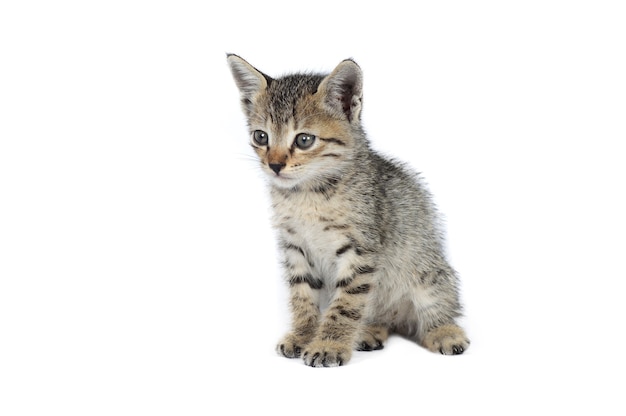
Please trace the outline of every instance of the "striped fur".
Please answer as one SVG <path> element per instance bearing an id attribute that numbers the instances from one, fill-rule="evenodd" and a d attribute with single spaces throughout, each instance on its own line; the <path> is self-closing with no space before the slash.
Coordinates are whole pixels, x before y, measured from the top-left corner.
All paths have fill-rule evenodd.
<path id="1" fill-rule="evenodd" d="M 382 348 L 391 331 L 413 339 L 430 350 L 447 354 L 461 354 L 470 344 L 464 332 L 455 322 L 461 313 L 457 276 L 445 259 L 440 228 L 430 195 L 417 175 L 400 163 L 383 157 L 372 150 L 361 125 L 362 73 L 355 61 L 347 60 L 339 64 L 331 74 L 294 74 L 275 79 L 261 72 L 236 55 L 227 55 L 230 68 L 241 93 L 241 101 L 250 132 L 250 144 L 258 156 L 261 168 L 267 175 L 274 213 L 273 223 L 279 234 L 285 273 L 291 294 L 292 328 L 277 347 L 278 353 L 286 357 L 301 357 L 307 365 L 321 367 L 342 365 L 348 362 L 354 349 L 369 351 Z"/>

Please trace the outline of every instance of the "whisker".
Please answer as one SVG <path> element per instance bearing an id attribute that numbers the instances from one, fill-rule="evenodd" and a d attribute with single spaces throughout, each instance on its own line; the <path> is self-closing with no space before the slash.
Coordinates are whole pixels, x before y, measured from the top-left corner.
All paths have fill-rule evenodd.
<path id="1" fill-rule="evenodd" d="M 237 159 L 256 163 L 259 163 L 259 161 L 258 157 L 255 157 L 255 156 L 243 153 L 237 153 L 236 156 Z"/>

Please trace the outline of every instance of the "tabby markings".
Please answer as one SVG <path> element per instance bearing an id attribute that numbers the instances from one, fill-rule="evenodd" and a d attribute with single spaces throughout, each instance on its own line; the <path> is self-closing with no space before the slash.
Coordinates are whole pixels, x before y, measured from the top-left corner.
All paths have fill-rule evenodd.
<path id="1" fill-rule="evenodd" d="M 353 295 L 364 294 L 370 293 L 369 292 L 371 287 L 370 284 L 363 284 L 354 288 L 345 289 L 345 293 Z"/>
<path id="2" fill-rule="evenodd" d="M 318 139 L 326 142 L 330 142 L 341 146 L 346 146 L 346 143 L 343 141 L 339 139 L 333 138 L 320 138 Z"/>
<path id="3" fill-rule="evenodd" d="M 363 266 L 357 266 L 354 273 L 350 276 L 346 278 L 339 280 L 336 285 L 337 288 L 343 288 L 351 284 L 354 279 L 359 275 L 371 273 L 375 271 L 374 267 L 367 265 Z"/>
<path id="4" fill-rule="evenodd" d="M 305 256 L 304 250 L 300 247 L 296 245 L 290 243 L 284 242 L 283 245 L 282 245 L 285 250 L 292 250 L 297 251 L 303 256 Z"/>
<path id="5" fill-rule="evenodd" d="M 294 275 L 289 278 L 289 285 L 293 287 L 298 284 L 306 283 L 313 289 L 321 289 L 323 286 L 323 281 L 319 279 L 315 278 L 309 274 L 303 275 Z"/>
<path id="6" fill-rule="evenodd" d="M 345 245 L 336 250 L 336 255 L 339 256 L 343 254 L 353 247 L 351 243 L 349 243 Z"/>
<path id="7" fill-rule="evenodd" d="M 334 225 L 336 224 L 332 224 L 324 227 L 323 231 L 336 230 L 342 230 L 350 228 L 350 226 L 346 224 L 340 224 Z M 331 220 L 327 220 L 326 222 L 330 221 Z"/>
<path id="8" fill-rule="evenodd" d="M 349 319 L 357 321 L 361 319 L 361 314 L 358 310 L 354 309 L 346 309 L 343 305 L 339 305 L 334 308 L 334 309 L 338 310 L 339 314 Z"/>

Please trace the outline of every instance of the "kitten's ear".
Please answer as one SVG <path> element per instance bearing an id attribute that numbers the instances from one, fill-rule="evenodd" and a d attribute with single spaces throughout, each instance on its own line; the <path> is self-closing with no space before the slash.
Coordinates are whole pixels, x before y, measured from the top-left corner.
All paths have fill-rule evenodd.
<path id="1" fill-rule="evenodd" d="M 260 92 L 266 89 L 269 84 L 271 83 L 272 79 L 255 68 L 242 58 L 234 54 L 227 54 L 227 60 L 234 79 L 240 91 L 243 105 L 246 107 L 250 105 L 254 97 Z"/>
<path id="2" fill-rule="evenodd" d="M 349 122 L 358 121 L 360 116 L 362 97 L 362 73 L 360 68 L 352 59 L 348 59 L 341 62 L 321 83 L 318 90 L 324 94 L 324 102 L 329 109 L 339 116 L 347 118 Z"/>

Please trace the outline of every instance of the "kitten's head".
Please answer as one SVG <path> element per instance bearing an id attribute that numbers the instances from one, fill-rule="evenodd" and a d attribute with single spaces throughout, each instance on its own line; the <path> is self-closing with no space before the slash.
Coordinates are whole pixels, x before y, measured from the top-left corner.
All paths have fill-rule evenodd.
<path id="1" fill-rule="evenodd" d="M 274 79 L 256 69 L 237 55 L 229 54 L 227 58 L 233 75 L 241 94 L 242 107 L 248 121 L 251 145 L 259 157 L 264 171 L 270 176 L 273 184 L 285 188 L 300 186 L 314 187 L 329 181 L 336 181 L 341 174 L 342 166 L 353 158 L 356 149 L 366 144 L 360 128 L 360 116 L 362 97 L 362 74 L 358 65 L 352 60 L 342 61 L 330 75 L 296 74 Z"/>

